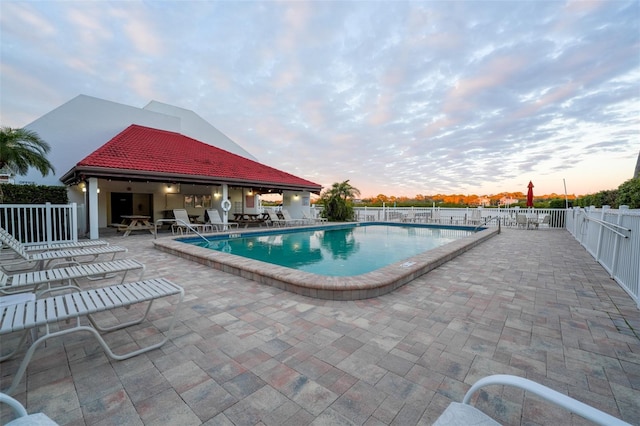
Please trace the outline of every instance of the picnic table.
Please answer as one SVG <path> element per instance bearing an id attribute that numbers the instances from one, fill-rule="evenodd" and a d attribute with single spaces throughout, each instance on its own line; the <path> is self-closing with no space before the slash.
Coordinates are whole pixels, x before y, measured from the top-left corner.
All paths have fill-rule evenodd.
<path id="1" fill-rule="evenodd" d="M 150 221 L 151 216 L 139 215 L 121 215 L 122 222 L 116 225 L 119 231 L 124 231 L 123 237 L 127 236 L 133 231 L 143 230 L 147 230 L 153 235 L 155 231 L 154 226 Z"/>

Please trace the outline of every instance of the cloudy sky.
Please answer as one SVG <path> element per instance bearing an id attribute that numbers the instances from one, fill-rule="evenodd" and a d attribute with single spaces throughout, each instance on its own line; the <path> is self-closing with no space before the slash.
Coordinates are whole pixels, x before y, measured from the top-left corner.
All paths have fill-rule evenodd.
<path id="1" fill-rule="evenodd" d="M 281 2 L 135 1 L 1 1 L 0 6 L 0 125 L 22 127 L 81 93 L 141 108 L 153 99 L 194 111 L 265 163 L 326 186 L 347 179 L 366 196 L 453 193 L 482 195 L 525 190 L 531 179 L 537 194 L 564 193 L 563 178 L 570 194 L 584 194 L 615 188 L 632 176 L 640 148 L 640 1 L 309 1 Z"/>

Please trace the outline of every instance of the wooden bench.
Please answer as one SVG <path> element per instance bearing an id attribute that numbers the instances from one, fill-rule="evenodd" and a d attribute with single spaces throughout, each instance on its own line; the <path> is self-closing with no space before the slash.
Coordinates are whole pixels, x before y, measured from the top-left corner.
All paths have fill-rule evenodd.
<path id="1" fill-rule="evenodd" d="M 76 332 L 87 331 L 94 336 L 110 358 L 117 360 L 123 360 L 161 347 L 171 336 L 184 295 L 183 288 L 163 278 L 147 280 L 88 290 L 71 292 L 66 294 L 39 299 L 22 300 L 17 303 L 0 304 L 0 335 L 22 331 L 23 334 L 15 349 L 8 354 L 0 356 L 0 362 L 16 354 L 25 341 L 29 331 L 45 326 L 45 333 L 40 337 L 35 339 L 25 354 L 9 388 L 3 392 L 10 395 L 16 390 L 37 347 L 48 339 Z M 138 324 L 145 320 L 155 300 L 170 296 L 179 296 L 168 330 L 159 342 L 122 354 L 115 354 L 99 332 L 107 332 Z M 140 303 L 148 303 L 142 317 L 110 327 L 100 327 L 93 318 L 93 314 Z M 74 321 L 75 325 L 69 328 L 50 327 L 62 321 Z M 81 320 L 85 316 L 88 320 L 90 325 L 83 325 Z M 11 298 L 23 296 L 24 294 L 5 296 Z"/>

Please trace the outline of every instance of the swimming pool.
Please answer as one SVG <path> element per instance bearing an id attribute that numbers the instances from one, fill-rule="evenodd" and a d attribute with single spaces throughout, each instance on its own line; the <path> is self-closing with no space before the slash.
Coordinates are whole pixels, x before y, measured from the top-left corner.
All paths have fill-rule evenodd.
<path id="1" fill-rule="evenodd" d="M 478 232 L 474 232 L 469 235 L 363 274 L 350 276 L 331 276 L 308 272 L 232 254 L 182 242 L 183 238 L 167 237 L 153 240 L 154 247 L 162 251 L 267 285 L 313 298 L 336 300 L 356 300 L 377 297 L 393 291 L 420 276 L 441 265 L 499 233 L 499 228 L 481 228 Z M 307 226 L 294 228 L 276 229 L 268 232 L 274 237 L 300 231 L 325 231 L 330 228 L 340 228 L 346 225 L 329 225 L 327 226 Z M 222 237 L 234 239 L 249 236 L 267 236 L 264 230 L 245 230 L 206 236 L 211 241 Z M 416 224 L 408 226 L 419 232 L 427 232 L 423 229 L 450 229 L 472 231 L 472 227 L 460 227 Z M 389 224 L 371 222 L 367 224 Z"/>
<path id="2" fill-rule="evenodd" d="M 284 230 L 276 234 L 269 232 L 254 234 L 233 238 L 229 236 L 208 238 L 208 242 L 200 238 L 181 239 L 183 242 L 231 254 L 316 274 L 330 276 L 353 276 L 367 273 L 388 265 L 411 257 L 469 235 L 472 231 L 461 229 L 422 227 L 394 224 L 366 224 L 361 226 L 337 226 L 308 230 L 304 229 Z"/>

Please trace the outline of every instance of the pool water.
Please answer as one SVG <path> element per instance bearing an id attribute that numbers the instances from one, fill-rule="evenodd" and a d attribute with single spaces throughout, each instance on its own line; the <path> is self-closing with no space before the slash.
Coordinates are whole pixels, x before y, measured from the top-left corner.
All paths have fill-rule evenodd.
<path id="1" fill-rule="evenodd" d="M 353 276 L 363 274 L 400 261 L 472 234 L 471 230 L 413 225 L 385 225 L 370 224 L 365 225 L 330 227 L 246 234 L 237 234 L 230 237 L 210 239 L 208 243 L 200 239 L 191 239 L 182 241 L 219 251 L 312 273 L 330 276 Z"/>

